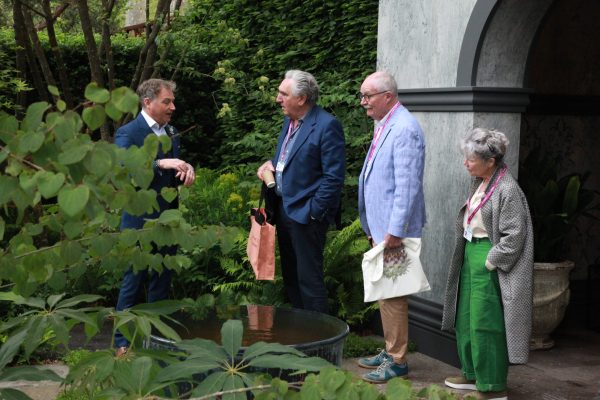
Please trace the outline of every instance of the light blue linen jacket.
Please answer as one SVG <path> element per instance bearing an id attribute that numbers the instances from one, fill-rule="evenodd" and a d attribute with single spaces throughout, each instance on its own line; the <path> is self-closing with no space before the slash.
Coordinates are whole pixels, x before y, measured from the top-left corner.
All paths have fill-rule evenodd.
<path id="1" fill-rule="evenodd" d="M 422 229 L 426 221 L 423 187 L 423 180 L 425 153 L 425 142 L 423 133 L 419 124 L 406 108 L 400 105 L 387 123 L 378 142 L 371 160 L 366 157 L 359 179 L 359 188 L 358 199 L 361 224 L 366 234 L 372 237 L 375 243 L 381 243 L 386 233 L 403 238 L 408 237 L 419 238 L 422 234 Z"/>

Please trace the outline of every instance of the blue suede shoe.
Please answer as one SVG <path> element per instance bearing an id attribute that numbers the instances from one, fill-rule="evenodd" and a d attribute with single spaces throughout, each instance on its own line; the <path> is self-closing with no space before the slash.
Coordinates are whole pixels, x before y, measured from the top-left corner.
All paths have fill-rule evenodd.
<path id="1" fill-rule="evenodd" d="M 402 377 L 408 375 L 408 367 L 407 363 L 399 364 L 394 363 L 391 358 L 387 358 L 376 370 L 366 374 L 362 376 L 363 380 L 373 383 L 385 383 L 389 380 L 395 377 Z"/>
<path id="2" fill-rule="evenodd" d="M 392 358 L 388 354 L 385 349 L 382 349 L 380 353 L 374 356 L 366 358 L 361 358 L 357 361 L 359 366 L 365 368 L 374 369 L 378 367 L 382 364 L 384 360 Z"/>

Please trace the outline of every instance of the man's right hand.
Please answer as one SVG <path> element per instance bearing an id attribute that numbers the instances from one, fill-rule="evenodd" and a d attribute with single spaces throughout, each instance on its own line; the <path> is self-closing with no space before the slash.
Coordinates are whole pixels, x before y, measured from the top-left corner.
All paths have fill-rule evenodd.
<path id="1" fill-rule="evenodd" d="M 182 160 L 175 158 L 167 158 L 163 159 L 157 160 L 158 166 L 161 169 L 172 169 L 176 170 L 176 178 L 180 179 L 185 186 L 189 186 L 193 184 L 195 180 L 195 172 L 193 167 L 188 163 Z"/>
<path id="2" fill-rule="evenodd" d="M 257 171 L 257 177 L 262 181 L 264 180 L 262 175 L 265 170 L 269 170 L 273 172 L 275 171 L 275 168 L 274 168 L 271 160 L 268 160 L 259 167 Z"/>

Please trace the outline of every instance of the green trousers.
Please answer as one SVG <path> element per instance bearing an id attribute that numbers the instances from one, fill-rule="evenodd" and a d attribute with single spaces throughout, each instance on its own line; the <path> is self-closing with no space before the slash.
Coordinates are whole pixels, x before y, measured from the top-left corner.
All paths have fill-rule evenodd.
<path id="1" fill-rule="evenodd" d="M 507 350 L 503 309 L 497 271 L 488 271 L 485 266 L 486 257 L 492 245 L 488 239 L 478 239 L 474 238 L 472 242 L 466 242 L 464 261 L 461 271 L 457 314 L 456 319 L 456 332 L 458 351 L 462 372 L 465 378 L 476 381 L 477 389 L 482 392 L 491 391 L 505 391 L 508 371 L 508 350 Z"/>

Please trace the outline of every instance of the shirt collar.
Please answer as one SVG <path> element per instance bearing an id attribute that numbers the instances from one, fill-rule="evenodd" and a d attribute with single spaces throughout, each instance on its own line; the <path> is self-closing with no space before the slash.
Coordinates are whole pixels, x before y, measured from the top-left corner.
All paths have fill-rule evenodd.
<path id="1" fill-rule="evenodd" d="M 150 116 L 142 109 L 141 113 L 145 120 L 149 126 L 149 127 L 153 129 L 160 130 L 166 126 L 161 126 Z"/>
<path id="2" fill-rule="evenodd" d="M 382 116 L 384 117 L 379 120 L 376 120 L 376 126 L 383 124 L 383 121 L 386 121 L 389 115 L 392 111 L 396 105 L 395 103 L 394 106 L 392 106 L 386 115 Z M 399 107 L 402 105 L 398 102 L 399 105 L 397 106 Z"/>

